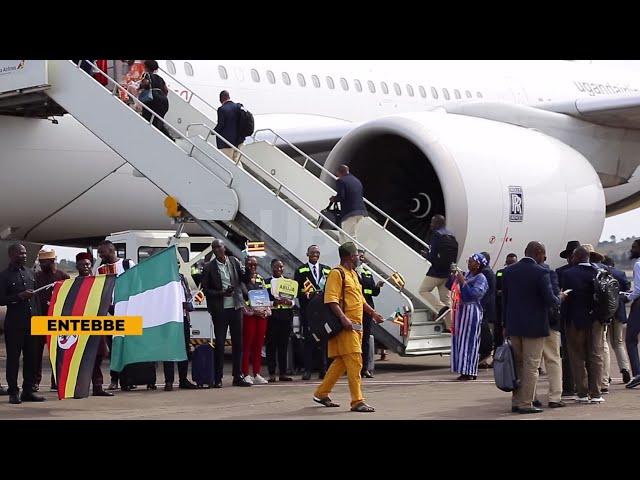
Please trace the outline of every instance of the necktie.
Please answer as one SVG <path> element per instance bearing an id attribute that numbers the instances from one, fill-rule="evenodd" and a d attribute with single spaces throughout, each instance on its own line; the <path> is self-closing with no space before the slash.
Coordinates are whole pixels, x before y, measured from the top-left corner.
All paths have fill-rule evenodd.
<path id="1" fill-rule="evenodd" d="M 319 280 L 317 272 L 316 267 L 315 265 L 312 265 L 312 270 L 314 278 L 317 284 Z"/>

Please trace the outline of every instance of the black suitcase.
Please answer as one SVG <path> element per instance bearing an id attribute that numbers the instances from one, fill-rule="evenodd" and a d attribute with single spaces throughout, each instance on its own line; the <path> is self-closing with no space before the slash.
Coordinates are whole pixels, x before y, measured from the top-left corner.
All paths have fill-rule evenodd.
<path id="1" fill-rule="evenodd" d="M 145 385 L 150 389 L 156 390 L 156 362 L 140 362 L 126 365 L 120 373 L 120 385 L 122 390 L 126 391 L 131 390 L 131 386 L 141 385 Z"/>

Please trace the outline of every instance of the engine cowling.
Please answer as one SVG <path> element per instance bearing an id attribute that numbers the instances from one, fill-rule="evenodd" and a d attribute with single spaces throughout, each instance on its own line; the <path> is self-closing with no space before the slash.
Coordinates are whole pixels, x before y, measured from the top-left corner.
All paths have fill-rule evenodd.
<path id="1" fill-rule="evenodd" d="M 521 257 L 528 242 L 536 239 L 546 244 L 550 266 L 555 267 L 565 263 L 558 255 L 569 239 L 596 245 L 602 231 L 605 215 L 605 201 L 603 189 L 596 172 L 582 155 L 559 140 L 535 130 L 485 119 L 435 111 L 387 116 L 365 123 L 345 135 L 330 153 L 325 166 L 333 172 L 339 164 L 349 165 L 351 172 L 363 182 L 366 198 L 384 211 L 420 238 L 427 238 L 430 219 L 434 214 L 443 214 L 459 242 L 461 260 L 478 251 L 488 251 L 491 255 L 491 264 L 501 266 L 507 253 L 513 252 Z M 422 248 L 412 238 L 395 228 L 394 234 L 416 249 Z"/>

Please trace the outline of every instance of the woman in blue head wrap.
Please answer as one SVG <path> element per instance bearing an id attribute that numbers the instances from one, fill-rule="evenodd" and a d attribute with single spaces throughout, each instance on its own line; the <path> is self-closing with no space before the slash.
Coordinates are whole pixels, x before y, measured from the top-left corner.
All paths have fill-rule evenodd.
<path id="1" fill-rule="evenodd" d="M 455 314 L 452 341 L 451 370 L 461 375 L 456 379 L 462 381 L 476 379 L 477 375 L 480 340 L 480 331 L 482 319 L 482 308 L 480 301 L 488 289 L 488 283 L 481 271 L 488 263 L 487 259 L 481 253 L 475 253 L 469 258 L 467 263 L 469 271 L 464 274 L 458 269 L 452 273 L 458 285 L 460 293 L 460 299 Z"/>

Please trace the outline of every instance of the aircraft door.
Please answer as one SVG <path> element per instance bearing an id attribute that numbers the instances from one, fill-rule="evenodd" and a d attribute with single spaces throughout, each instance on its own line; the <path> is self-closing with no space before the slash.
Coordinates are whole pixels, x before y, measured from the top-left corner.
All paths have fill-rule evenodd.
<path id="1" fill-rule="evenodd" d="M 529 104 L 528 98 L 526 92 L 522 86 L 518 81 L 511 77 L 506 77 L 507 83 L 511 91 L 514 101 L 518 104 Z"/>

